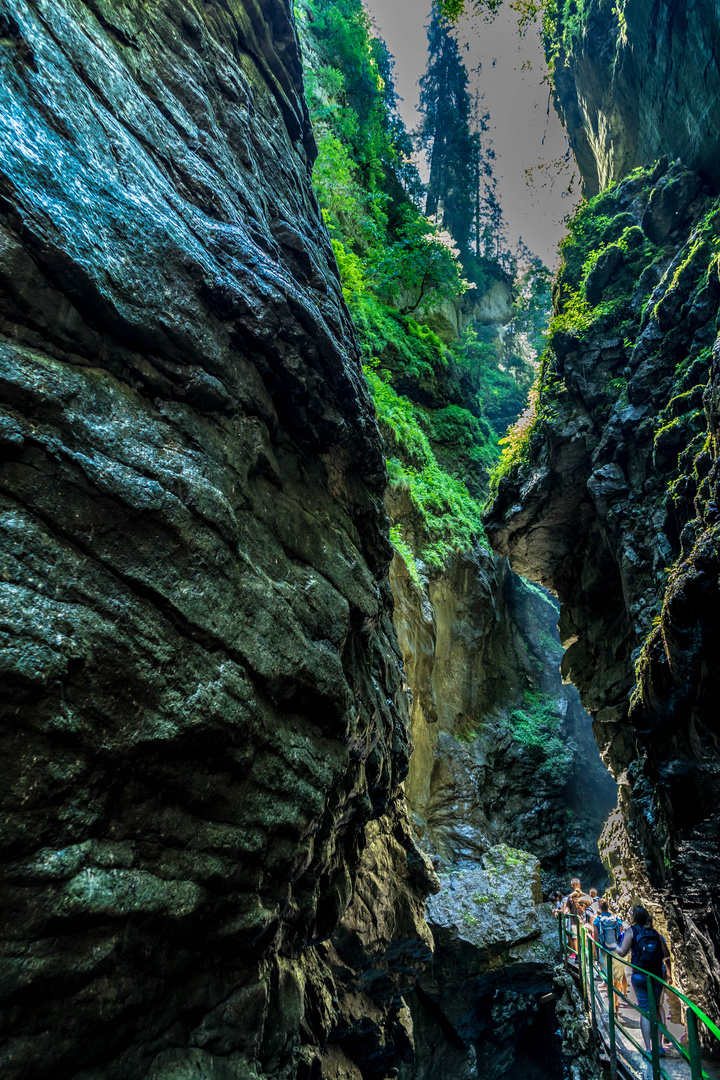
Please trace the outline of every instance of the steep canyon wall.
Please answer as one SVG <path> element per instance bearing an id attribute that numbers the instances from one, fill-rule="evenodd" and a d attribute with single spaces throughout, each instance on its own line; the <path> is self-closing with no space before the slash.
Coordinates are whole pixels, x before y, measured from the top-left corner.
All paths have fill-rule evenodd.
<path id="1" fill-rule="evenodd" d="M 612 783 L 599 760 L 588 719 L 574 687 L 563 685 L 559 672 L 562 653 L 556 630 L 558 611 L 551 599 L 509 570 L 507 563 L 480 546 L 475 551 L 456 556 L 444 572 L 430 579 L 424 592 L 415 587 L 400 559 L 393 560 L 391 578 L 396 600 L 394 620 L 412 693 L 411 716 L 414 748 L 405 789 L 415 828 L 431 852 L 447 866 L 480 860 L 490 847 L 501 842 L 527 851 L 541 860 L 544 892 L 547 896 L 578 872 L 588 884 L 605 878 L 596 843 L 614 797 Z M 532 739 L 534 721 L 543 739 Z"/>
<path id="2" fill-rule="evenodd" d="M 9 1078 L 289 1080 L 412 1078 L 510 1068 L 530 1036 L 547 1030 L 537 999 L 552 988 L 550 927 L 539 886 L 540 857 L 548 888 L 574 870 L 599 875 L 593 844 L 608 805 L 600 769 L 588 795 L 586 760 L 595 752 L 578 698 L 559 683 L 555 606 L 483 547 L 454 557 L 419 588 L 396 555 L 390 587 L 383 451 L 329 240 L 309 181 L 315 148 L 303 98 L 300 53 L 286 0 L 0 0 L 0 563 L 2 698 L 2 1073 Z M 473 316 L 501 322 L 509 291 L 497 286 Z M 543 723 L 560 732 L 556 761 L 540 750 Z M 512 713 L 528 725 L 525 745 L 512 735 Z M 416 752 L 410 775 L 409 685 Z"/>
<path id="3" fill-rule="evenodd" d="M 368 1057 L 365 1074 L 383 1076 L 407 1035 L 397 997 L 413 964 L 430 955 L 422 899 L 434 886 L 428 864 L 414 847 L 398 795 L 410 754 L 406 700 L 391 617 L 382 450 L 335 264 L 309 180 L 314 144 L 302 95 L 300 57 L 289 5 L 282 0 L 35 0 L 0 2 L 0 420 L 2 747 L 3 1076 L 109 1078 L 359 1076 L 354 1058 Z"/>
<path id="4" fill-rule="evenodd" d="M 720 217 L 717 208 L 717 126 L 714 120 L 718 43 L 716 6 L 702 3 L 648 5 L 630 0 L 621 6 L 589 4 L 575 29 L 566 26 L 556 69 L 557 96 L 589 190 L 628 177 L 596 198 L 576 219 L 555 290 L 555 315 L 538 411 L 524 451 L 501 482 L 487 528 L 492 544 L 520 572 L 552 589 L 562 603 L 560 627 L 566 650 L 562 672 L 579 687 L 585 707 L 594 715 L 597 741 L 620 786 L 620 813 L 606 833 L 607 851 L 625 902 L 646 901 L 670 929 L 683 986 L 717 1016 L 720 1003 L 719 926 L 715 884 L 718 877 L 718 667 L 717 410 Z"/>
<path id="5" fill-rule="evenodd" d="M 569 5 L 550 5 L 551 39 L 546 42 L 548 54 L 554 65 L 553 81 L 556 104 L 574 150 L 588 196 L 625 177 L 633 168 L 652 162 L 663 154 L 678 158 L 715 186 L 720 182 L 720 166 L 716 151 L 718 125 L 720 121 L 720 76 L 717 59 L 720 42 L 720 14 L 714 0 L 621 0 L 617 4 L 599 0 L 587 0 Z"/>

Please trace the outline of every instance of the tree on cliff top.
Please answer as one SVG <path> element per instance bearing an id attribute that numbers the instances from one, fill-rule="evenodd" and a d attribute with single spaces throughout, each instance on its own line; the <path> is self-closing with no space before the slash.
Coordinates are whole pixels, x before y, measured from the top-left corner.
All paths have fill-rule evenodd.
<path id="1" fill-rule="evenodd" d="M 470 129 L 472 106 L 468 88 L 468 76 L 455 39 L 450 32 L 448 24 L 435 3 L 432 10 L 428 33 L 429 58 L 426 73 L 420 80 L 420 108 L 424 117 L 419 130 L 420 142 L 429 150 L 430 168 L 426 206 L 426 215 L 434 218 L 451 233 L 463 254 L 468 252 L 473 218 L 473 195 L 470 177 L 474 174 L 478 148 Z"/>
<path id="2" fill-rule="evenodd" d="M 507 250 L 505 223 L 497 193 L 497 181 L 493 170 L 494 152 L 484 138 L 489 126 L 489 116 L 481 107 L 481 99 L 472 100 L 468 86 L 468 75 L 450 22 L 442 13 L 440 5 L 437 1 L 433 6 L 428 31 L 428 63 L 426 73 L 420 80 L 420 107 L 423 118 L 416 137 L 428 153 L 430 169 L 425 214 L 450 233 L 458 247 L 466 275 L 479 287 L 489 278 L 501 278 L 513 263 Z"/>

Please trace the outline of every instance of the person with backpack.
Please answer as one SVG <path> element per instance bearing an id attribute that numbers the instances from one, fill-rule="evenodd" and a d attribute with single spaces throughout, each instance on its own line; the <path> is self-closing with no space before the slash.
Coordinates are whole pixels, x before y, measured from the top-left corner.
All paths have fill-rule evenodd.
<path id="1" fill-rule="evenodd" d="M 666 968 L 667 980 L 670 983 L 672 976 L 670 954 L 665 940 L 652 926 L 652 918 L 646 908 L 637 904 L 632 910 L 630 927 L 617 951 L 618 958 L 632 952 L 631 963 L 645 972 L 659 979 L 663 979 L 663 964 Z M 649 1008 L 648 989 L 648 975 L 633 969 L 631 980 L 639 1008 L 647 1013 Z M 651 1050 L 649 1018 L 641 1014 L 641 1029 L 646 1050 Z M 662 1022 L 660 1006 L 662 986 L 656 982 L 653 987 L 658 1018 Z M 666 1054 L 662 1044 L 659 1049 L 661 1057 Z"/>
<path id="2" fill-rule="evenodd" d="M 579 903 L 582 893 L 578 886 L 565 898 L 563 906 L 563 911 L 566 915 L 579 917 L 582 920 L 584 912 Z M 568 959 L 572 961 L 576 960 L 578 948 L 578 940 L 575 933 L 575 928 L 576 924 L 574 919 L 567 919 L 566 925 L 569 949 L 569 955 Z M 574 883 L 576 879 L 572 879 Z"/>
<path id="3" fill-rule="evenodd" d="M 608 901 L 604 898 L 599 901 L 599 910 L 593 921 L 593 930 L 596 943 L 614 953 L 618 951 L 622 940 L 622 921 L 619 916 L 610 912 Z M 612 979 L 615 989 L 627 996 L 627 982 L 624 963 L 612 956 Z M 599 958 L 604 971 L 606 965 L 606 954 L 601 952 Z M 623 1002 L 619 1000 L 616 1007 L 622 1006 Z"/>

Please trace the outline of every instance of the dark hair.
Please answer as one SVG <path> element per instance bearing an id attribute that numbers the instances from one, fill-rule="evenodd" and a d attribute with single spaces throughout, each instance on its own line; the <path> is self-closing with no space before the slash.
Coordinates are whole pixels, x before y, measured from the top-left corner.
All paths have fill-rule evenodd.
<path id="1" fill-rule="evenodd" d="M 560 891 L 556 891 L 554 895 L 554 899 L 562 899 L 562 894 Z"/>
<path id="2" fill-rule="evenodd" d="M 636 905 L 632 908 L 631 917 L 632 923 L 640 926 L 645 927 L 651 922 L 651 918 L 650 914 L 644 906 L 640 905 Z"/>
<path id="3" fill-rule="evenodd" d="M 603 898 L 599 902 L 599 907 L 601 911 L 605 912 L 609 911 L 609 906 L 607 900 Z"/>

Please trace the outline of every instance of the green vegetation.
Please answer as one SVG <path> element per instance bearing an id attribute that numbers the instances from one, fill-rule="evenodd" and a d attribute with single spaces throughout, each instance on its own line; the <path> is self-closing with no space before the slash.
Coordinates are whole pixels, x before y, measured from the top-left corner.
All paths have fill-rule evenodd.
<path id="1" fill-rule="evenodd" d="M 415 583 L 441 568 L 453 552 L 485 543 L 480 514 L 490 471 L 499 457 L 498 439 L 520 412 L 533 377 L 539 329 L 550 296 L 546 270 L 524 253 L 527 268 L 517 292 L 515 320 L 504 347 L 494 329 L 473 325 L 456 341 L 446 342 L 429 325 L 444 327 L 437 314 L 443 304 L 460 304 L 465 295 L 475 296 L 500 283 L 511 284 L 510 259 L 503 251 L 501 261 L 484 253 L 499 248 L 498 235 L 491 235 L 490 204 L 461 194 L 469 161 L 492 189 L 492 177 L 482 160 L 482 117 L 471 132 L 472 110 L 467 94 L 465 71 L 454 41 L 434 16 L 431 59 L 425 83 L 426 122 L 421 136 L 436 162 L 427 209 L 429 215 L 435 202 L 450 208 L 439 225 L 419 209 L 424 190 L 412 161 L 413 143 L 397 114 L 391 57 L 373 30 L 361 0 L 297 0 L 296 11 L 304 52 L 307 95 L 319 152 L 312 177 L 340 271 L 344 296 L 357 327 L 368 383 L 385 443 L 394 518 L 390 539 Z M 442 110 L 431 115 L 431 102 L 442 98 L 458 118 L 457 130 L 450 130 Z M 480 250 L 480 213 L 488 242 Z M 470 252 L 471 233 L 476 237 L 475 252 Z"/>
<path id="2" fill-rule="evenodd" d="M 555 699 L 536 691 L 526 691 L 524 695 L 524 707 L 512 712 L 509 719 L 509 726 L 514 740 L 518 743 L 536 759 L 540 770 L 549 774 L 556 778 L 568 773 L 572 765 L 574 745 L 561 737 Z"/>
<path id="3" fill-rule="evenodd" d="M 366 368 L 366 375 L 374 397 L 378 418 L 386 434 L 386 445 L 389 451 L 388 470 L 391 484 L 398 490 L 406 492 L 421 521 L 424 540 L 422 551 L 424 561 L 432 567 L 441 568 L 450 552 L 458 548 L 468 548 L 480 540 L 484 543 L 479 503 L 471 497 L 465 484 L 439 466 L 429 440 L 418 421 L 418 408 L 409 400 L 401 396 L 372 370 Z M 458 414 L 465 414 L 467 410 L 457 409 Z M 467 414 L 470 422 L 475 420 Z"/>
<path id="4" fill-rule="evenodd" d="M 546 422 L 557 420 L 563 410 L 565 389 L 554 360 L 554 350 L 563 340 L 612 335 L 632 345 L 637 334 L 642 313 L 633 294 L 647 280 L 646 301 L 656 279 L 643 274 L 655 263 L 663 260 L 665 252 L 649 240 L 621 205 L 622 190 L 630 183 L 640 190 L 650 184 L 651 169 L 636 169 L 628 179 L 580 205 L 568 223 L 568 233 L 560 245 L 562 261 L 556 280 L 554 296 L 555 313 L 548 330 L 548 349 L 542 357 L 538 376 L 530 392 L 528 407 L 503 440 L 503 454 L 491 476 L 491 491 L 495 491 L 502 477 L 530 460 L 533 435 Z M 625 378 L 614 376 L 606 384 L 613 402 L 622 396 L 626 386 Z"/>

